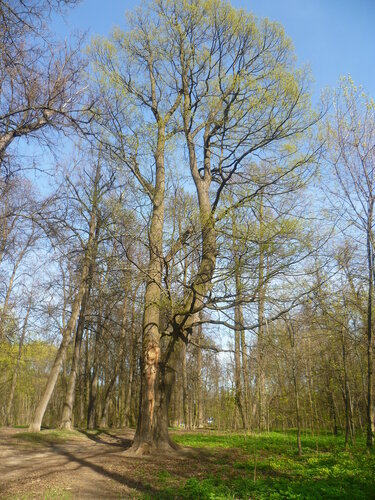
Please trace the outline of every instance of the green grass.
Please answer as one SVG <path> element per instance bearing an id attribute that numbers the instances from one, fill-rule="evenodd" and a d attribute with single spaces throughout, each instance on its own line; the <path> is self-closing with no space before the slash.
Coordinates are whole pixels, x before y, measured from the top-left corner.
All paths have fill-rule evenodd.
<path id="1" fill-rule="evenodd" d="M 61 430 L 53 429 L 43 430 L 39 432 L 23 432 L 15 434 L 12 438 L 20 442 L 29 443 L 40 445 L 59 444 L 70 441 L 83 440 L 87 438 L 80 433 L 76 431 Z"/>
<path id="2" fill-rule="evenodd" d="M 285 433 L 277 432 L 247 435 L 212 432 L 208 434 L 174 434 L 173 439 L 181 445 L 204 449 L 202 462 L 196 472 L 186 479 L 170 471 L 164 475 L 159 471 L 155 478 L 158 482 L 160 494 L 158 498 L 174 498 L 212 500 L 227 499 L 349 499 L 375 499 L 375 453 L 366 451 L 364 439 L 359 438 L 356 444 L 345 450 L 343 438 L 326 435 L 315 436 L 309 435 L 302 438 L 303 455 L 298 457 L 296 445 L 296 435 L 292 432 Z"/>

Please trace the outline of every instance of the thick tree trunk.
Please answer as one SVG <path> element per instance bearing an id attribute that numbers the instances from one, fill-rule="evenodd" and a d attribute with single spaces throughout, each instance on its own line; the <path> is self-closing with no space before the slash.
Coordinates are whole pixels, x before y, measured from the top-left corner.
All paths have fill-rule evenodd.
<path id="1" fill-rule="evenodd" d="M 176 314 L 166 330 L 165 336 L 171 338 L 165 353 L 161 353 L 160 338 L 160 305 L 163 259 L 164 194 L 165 186 L 164 157 L 165 139 L 165 123 L 157 112 L 158 136 L 155 155 L 156 169 L 156 180 L 152 198 L 153 208 L 149 233 L 150 256 L 144 306 L 141 375 L 141 392 L 139 417 L 132 452 L 147 453 L 153 450 L 171 450 L 176 448 L 168 436 L 168 406 L 175 376 L 176 360 L 180 354 L 179 345 L 183 338 L 187 341 L 187 332 L 191 331 L 197 312 L 203 308 L 205 296 L 210 288 L 216 262 L 216 239 L 215 222 L 210 201 L 211 170 L 210 166 L 209 127 L 205 131 L 204 175 L 201 175 L 198 169 L 194 140 L 190 129 L 189 118 L 191 102 L 187 82 L 183 74 L 183 89 L 168 115 L 170 119 L 179 104 L 183 93 L 183 116 L 185 136 L 188 148 L 190 169 L 196 188 L 198 199 L 201 229 L 202 255 L 198 271 L 181 311 Z M 156 106 L 155 82 L 150 68 L 152 99 Z"/>
<path id="2" fill-rule="evenodd" d="M 157 369 L 153 358 L 147 360 L 146 366 L 141 366 L 141 394 L 140 409 L 136 434 L 132 448 L 132 452 L 139 454 L 147 454 L 155 452 L 171 452 L 179 448 L 170 438 L 168 432 L 168 409 L 176 372 L 181 361 L 182 341 L 176 334 L 171 339 L 167 348 L 162 354 L 162 359 L 158 360 Z M 154 389 L 153 394 L 150 394 L 150 376 L 154 377 Z"/>
<path id="3" fill-rule="evenodd" d="M 155 187 L 153 192 L 152 201 L 153 205 L 149 233 L 149 253 L 148 280 L 146 284 L 144 303 L 143 328 L 141 362 L 141 386 L 139 418 L 134 441 L 131 451 L 138 453 L 148 453 L 165 439 L 165 443 L 169 442 L 168 436 L 164 436 L 164 425 L 165 414 L 160 410 L 155 413 L 155 407 L 158 403 L 166 404 L 162 396 L 157 394 L 165 389 L 160 377 L 161 368 L 160 363 L 160 305 L 163 262 L 163 235 L 165 204 L 165 172 L 164 159 L 165 137 L 165 124 L 159 118 L 157 143 L 155 155 L 156 169 Z M 150 67 L 150 75 L 154 101 L 156 106 L 155 88 L 153 84 L 153 75 Z M 160 426 L 160 435 L 156 436 L 154 430 Z"/>
<path id="4" fill-rule="evenodd" d="M 94 366 L 94 372 L 90 384 L 89 402 L 88 406 L 87 429 L 92 430 L 96 428 L 96 407 L 98 383 L 98 375 L 97 368 L 98 367 Z"/>

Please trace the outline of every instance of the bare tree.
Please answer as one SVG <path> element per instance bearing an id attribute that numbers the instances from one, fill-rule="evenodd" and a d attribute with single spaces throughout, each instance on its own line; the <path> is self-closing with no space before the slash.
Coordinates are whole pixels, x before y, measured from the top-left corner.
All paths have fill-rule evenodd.
<path id="1" fill-rule="evenodd" d="M 20 137 L 37 138 L 47 141 L 47 130 L 51 129 L 60 130 L 68 125 L 78 125 L 80 120 L 78 113 L 83 107 L 83 86 L 81 80 L 82 63 L 79 42 L 75 48 L 64 47 L 54 42 L 46 27 L 46 17 L 51 10 L 63 5 L 76 4 L 75 0 L 50 1 L 46 0 L 23 1 L 19 0 L 2 1 L 0 3 L 0 165 L 3 175 L 15 169 L 17 161 L 11 154 L 11 146 L 15 144 Z"/>
<path id="2" fill-rule="evenodd" d="M 329 159 L 334 168 L 334 176 L 337 187 L 334 194 L 340 200 L 343 211 L 341 219 L 344 224 L 346 233 L 356 240 L 358 236 L 363 243 L 362 247 L 366 254 L 367 268 L 367 314 L 365 330 L 367 341 L 367 445 L 370 449 L 373 445 L 374 433 L 373 368 L 373 301 L 374 279 L 374 250 L 375 246 L 374 233 L 375 173 L 375 108 L 373 100 L 366 96 L 360 88 L 356 87 L 350 77 L 342 79 L 340 88 L 334 98 L 334 113 L 327 126 L 327 130 L 329 141 Z"/>

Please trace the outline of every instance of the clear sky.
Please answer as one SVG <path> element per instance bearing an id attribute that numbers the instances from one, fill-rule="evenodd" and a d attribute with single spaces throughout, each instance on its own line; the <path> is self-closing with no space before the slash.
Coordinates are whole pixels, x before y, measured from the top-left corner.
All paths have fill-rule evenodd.
<path id="1" fill-rule="evenodd" d="M 232 0 L 232 5 L 252 11 L 257 17 L 267 17 L 282 24 L 293 42 L 300 66 L 309 63 L 315 82 L 315 90 L 316 96 L 324 86 L 335 86 L 340 76 L 350 74 L 357 85 L 362 85 L 367 93 L 375 98 L 375 0 Z M 88 31 L 92 35 L 97 34 L 108 35 L 114 25 L 125 26 L 124 12 L 142 3 L 138 0 L 132 2 L 128 0 L 82 0 L 82 3 L 67 15 L 65 25 L 58 24 L 58 31 L 65 33 L 75 29 Z"/>

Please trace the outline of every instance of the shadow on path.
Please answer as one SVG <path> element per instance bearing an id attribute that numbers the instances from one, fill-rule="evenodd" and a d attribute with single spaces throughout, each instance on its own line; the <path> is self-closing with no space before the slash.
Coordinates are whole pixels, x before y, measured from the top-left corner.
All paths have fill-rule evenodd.
<path id="1" fill-rule="evenodd" d="M 65 456 L 70 462 L 74 462 L 82 466 L 90 469 L 98 474 L 102 475 L 104 478 L 108 478 L 113 480 L 120 484 L 125 486 L 129 488 L 155 495 L 159 493 L 159 490 L 152 488 L 149 484 L 146 488 L 140 481 L 134 480 L 115 472 L 108 470 L 104 467 L 98 464 L 94 463 L 90 461 L 85 458 L 78 457 L 73 453 L 69 451 L 58 445 L 52 445 L 52 449 L 60 455 Z M 105 455 L 101 453 L 97 453 L 99 454 L 93 455 L 96 457 Z M 126 440 L 130 442 L 132 440 Z"/>
<path id="2" fill-rule="evenodd" d="M 82 429 L 76 429 L 81 433 L 91 440 L 97 443 L 112 446 L 120 447 L 125 450 L 129 448 L 133 442 L 132 439 L 126 438 L 122 438 L 109 432 L 105 430 L 99 430 L 94 434 L 86 430 Z M 102 438 L 101 435 L 104 435 L 110 437 L 112 441 L 109 441 Z M 112 440 L 116 440 L 114 443 Z"/>

